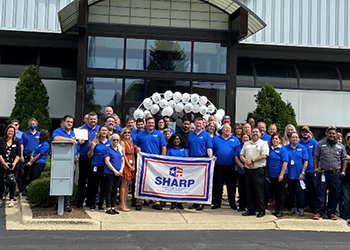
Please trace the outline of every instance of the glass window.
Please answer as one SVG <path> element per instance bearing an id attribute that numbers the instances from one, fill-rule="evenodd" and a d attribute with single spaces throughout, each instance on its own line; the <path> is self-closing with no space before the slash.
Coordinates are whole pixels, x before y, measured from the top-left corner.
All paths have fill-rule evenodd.
<path id="1" fill-rule="evenodd" d="M 242 60 L 238 60 L 237 65 L 237 76 L 236 80 L 237 82 L 237 86 L 240 87 L 248 86 L 250 87 L 254 86 L 254 82 L 253 71 L 251 63 Z"/>
<path id="2" fill-rule="evenodd" d="M 146 68 L 145 59 L 144 61 L 146 50 L 147 44 L 147 40 L 141 39 L 127 39 L 126 58 L 126 69 L 135 70 L 143 70 Z"/>
<path id="3" fill-rule="evenodd" d="M 170 90 L 174 92 L 178 91 L 182 93 L 189 93 L 190 91 L 190 83 L 187 81 L 164 80 L 163 80 L 148 80 L 147 83 L 147 92 L 146 97 L 151 96 L 154 92 L 163 93 L 168 90 Z"/>
<path id="4" fill-rule="evenodd" d="M 319 89 L 336 90 L 340 90 L 340 81 L 338 73 L 336 70 L 336 68 L 330 65 L 318 63 L 295 63 L 300 76 L 300 88 L 311 89 Z"/>
<path id="5" fill-rule="evenodd" d="M 1 64 L 22 65 L 30 65 L 32 64 L 36 65 L 37 64 L 37 60 L 38 52 L 35 48 L 31 48 L 11 47 L 3 47 L 1 53 Z"/>
<path id="6" fill-rule="evenodd" d="M 100 37 L 89 37 L 88 46 L 88 67 L 91 68 L 119 69 L 123 69 L 124 42 L 124 38 Z"/>
<path id="7" fill-rule="evenodd" d="M 350 90 L 350 65 L 348 64 L 344 64 L 340 65 L 337 65 L 337 67 L 341 75 L 342 80 L 342 84 L 343 90 Z"/>
<path id="8" fill-rule="evenodd" d="M 195 42 L 194 45 L 193 71 L 193 72 L 208 73 L 214 73 L 225 74 L 226 72 L 227 48 L 218 43 L 209 43 Z"/>
<path id="9" fill-rule="evenodd" d="M 193 82 L 193 93 L 196 93 L 200 95 L 205 95 L 208 99 L 210 101 L 215 105 L 218 110 L 220 108 L 225 109 L 225 104 L 226 96 L 225 92 L 226 88 L 226 83 L 222 82 Z"/>
<path id="10" fill-rule="evenodd" d="M 147 80 L 139 79 L 125 79 L 125 102 L 136 102 L 141 103 L 146 96 L 146 92 L 145 94 Z"/>
<path id="11" fill-rule="evenodd" d="M 86 112 L 94 111 L 97 113 L 102 113 L 102 112 L 106 106 L 112 106 L 117 114 L 121 114 L 122 100 L 122 79 L 108 78 L 88 77 L 86 84 L 85 109 Z"/>
<path id="12" fill-rule="evenodd" d="M 279 63 L 272 62 L 266 61 L 268 62 L 258 62 L 253 64 L 255 68 L 256 72 L 256 84 L 259 88 L 263 86 L 267 83 L 269 83 L 276 88 L 297 88 L 297 76 L 295 68 L 291 65 L 283 62 L 277 62 Z"/>

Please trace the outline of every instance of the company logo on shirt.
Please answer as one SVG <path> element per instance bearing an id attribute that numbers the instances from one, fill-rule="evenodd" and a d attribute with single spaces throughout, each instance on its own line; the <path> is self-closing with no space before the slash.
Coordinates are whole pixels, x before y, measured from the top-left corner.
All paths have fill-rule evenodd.
<path id="1" fill-rule="evenodd" d="M 300 148 L 298 149 L 296 150 L 298 151 L 302 151 L 302 149 Z"/>
<path id="2" fill-rule="evenodd" d="M 158 137 L 158 135 L 156 134 L 154 134 L 153 137 Z"/>
<path id="3" fill-rule="evenodd" d="M 276 153 L 280 153 L 280 151 L 275 151 Z"/>
<path id="4" fill-rule="evenodd" d="M 203 139 L 203 136 L 198 137 L 201 139 Z"/>

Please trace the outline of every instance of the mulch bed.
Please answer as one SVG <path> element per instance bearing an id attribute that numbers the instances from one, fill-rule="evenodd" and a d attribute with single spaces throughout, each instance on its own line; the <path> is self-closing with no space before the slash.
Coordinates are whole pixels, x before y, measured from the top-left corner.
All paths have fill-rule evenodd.
<path id="1" fill-rule="evenodd" d="M 35 219 L 91 219 L 89 215 L 82 209 L 78 209 L 74 207 L 72 207 L 72 212 L 66 212 L 61 216 L 57 214 L 57 210 L 54 210 L 54 207 L 43 207 L 35 206 L 31 205 L 34 220 Z"/>

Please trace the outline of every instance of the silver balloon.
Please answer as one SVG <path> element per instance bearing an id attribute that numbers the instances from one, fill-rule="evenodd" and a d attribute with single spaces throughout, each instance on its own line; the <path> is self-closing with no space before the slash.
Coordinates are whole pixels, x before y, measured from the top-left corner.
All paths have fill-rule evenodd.
<path id="1" fill-rule="evenodd" d="M 176 112 L 180 112 L 183 111 L 184 107 L 183 103 L 180 102 L 176 104 L 175 109 Z"/>
<path id="2" fill-rule="evenodd" d="M 213 104 L 210 104 L 208 107 L 208 113 L 213 114 L 214 113 L 216 108 L 215 107 Z"/>
<path id="3" fill-rule="evenodd" d="M 216 113 L 215 115 L 216 121 L 221 123 L 221 121 L 223 117 L 220 113 Z"/>
<path id="4" fill-rule="evenodd" d="M 191 103 L 196 104 L 198 103 L 200 98 L 198 94 L 195 93 L 191 95 Z"/>
<path id="5" fill-rule="evenodd" d="M 203 120 L 204 118 L 207 123 L 210 115 L 209 114 L 205 114 L 204 116 L 203 114 Z"/>
<path id="6" fill-rule="evenodd" d="M 191 99 L 190 95 L 188 93 L 184 93 L 182 96 L 182 102 L 184 103 L 188 103 Z"/>
<path id="7" fill-rule="evenodd" d="M 202 96 L 202 98 L 201 96 L 199 101 L 200 105 L 206 105 L 206 104 L 208 100 L 206 96 Z"/>
<path id="8" fill-rule="evenodd" d="M 150 98 L 145 98 L 143 102 L 143 106 L 147 109 L 148 109 L 152 106 L 153 102 Z"/>
<path id="9" fill-rule="evenodd" d="M 186 103 L 184 107 L 184 111 L 187 113 L 189 113 L 193 111 L 193 104 L 191 103 Z"/>
<path id="10" fill-rule="evenodd" d="M 176 102 L 174 103 L 178 103 L 181 102 L 182 96 L 183 95 L 179 92 L 175 92 L 173 95 L 173 100 Z"/>
<path id="11" fill-rule="evenodd" d="M 173 95 L 173 92 L 169 90 L 168 90 L 164 93 L 164 97 L 167 101 L 168 100 L 172 99 Z"/>
<path id="12" fill-rule="evenodd" d="M 221 115 L 222 117 L 225 116 L 225 111 L 222 109 L 218 109 L 216 113 Z"/>
<path id="13" fill-rule="evenodd" d="M 164 108 L 168 106 L 168 101 L 165 99 L 161 99 L 158 104 L 160 107 L 161 108 L 163 109 Z"/>
<path id="14" fill-rule="evenodd" d="M 198 104 L 194 104 L 193 107 L 193 111 L 191 112 L 195 113 L 198 113 L 200 109 L 200 106 Z"/>
<path id="15" fill-rule="evenodd" d="M 161 95 L 157 92 L 156 92 L 152 95 L 152 99 L 154 103 L 159 103 L 159 102 L 161 99 Z"/>
<path id="16" fill-rule="evenodd" d="M 178 118 L 183 118 L 184 114 L 184 112 L 182 111 L 180 112 L 176 112 Z"/>
<path id="17" fill-rule="evenodd" d="M 170 100 L 169 102 L 168 100 L 168 107 L 170 107 L 174 109 L 175 109 L 176 105 L 175 101 L 174 100 Z"/>
<path id="18" fill-rule="evenodd" d="M 145 117 L 144 116 L 144 112 L 140 109 L 136 109 L 133 114 L 134 119 L 137 119 Z"/>
<path id="19" fill-rule="evenodd" d="M 154 115 L 158 113 L 160 109 L 158 105 L 157 104 L 153 104 L 150 109 L 150 112 Z"/>
<path id="20" fill-rule="evenodd" d="M 208 110 L 208 108 L 207 107 L 203 105 L 204 106 L 200 106 L 199 111 L 200 114 L 203 115 L 207 114 Z"/>
<path id="21" fill-rule="evenodd" d="M 170 107 L 166 107 L 162 110 L 161 115 L 164 116 L 171 116 L 173 113 L 174 112 L 172 108 Z"/>
<path id="22" fill-rule="evenodd" d="M 150 114 L 152 113 L 148 110 L 145 110 L 143 113 L 145 118 L 148 114 Z"/>

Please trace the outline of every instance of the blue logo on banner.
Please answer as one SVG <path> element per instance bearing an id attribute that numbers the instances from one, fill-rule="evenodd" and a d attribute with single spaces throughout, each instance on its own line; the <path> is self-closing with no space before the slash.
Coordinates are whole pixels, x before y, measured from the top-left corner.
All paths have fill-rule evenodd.
<path id="1" fill-rule="evenodd" d="M 179 167 L 175 166 L 175 167 L 170 168 L 169 173 L 171 176 L 176 177 L 183 177 L 183 169 Z"/>

